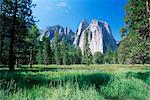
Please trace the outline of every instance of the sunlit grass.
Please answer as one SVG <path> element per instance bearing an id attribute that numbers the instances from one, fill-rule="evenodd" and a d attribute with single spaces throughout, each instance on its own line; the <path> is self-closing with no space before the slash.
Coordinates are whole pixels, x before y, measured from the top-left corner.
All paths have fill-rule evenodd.
<path id="1" fill-rule="evenodd" d="M 105 99 L 122 100 L 122 99 L 126 100 L 149 100 L 150 96 L 150 66 L 148 65 L 93 65 L 89 66 L 81 65 L 76 65 L 62 66 L 50 65 L 46 66 L 40 65 L 33 65 L 33 68 L 25 68 L 17 69 L 19 70 L 13 72 L 5 70 L 1 70 L 0 73 L 0 96 L 2 100 L 37 100 L 101 100 Z M 57 68 L 54 70 L 43 70 L 43 68 L 49 69 L 53 68 Z M 33 71 L 33 70 L 37 70 L 38 71 Z"/>

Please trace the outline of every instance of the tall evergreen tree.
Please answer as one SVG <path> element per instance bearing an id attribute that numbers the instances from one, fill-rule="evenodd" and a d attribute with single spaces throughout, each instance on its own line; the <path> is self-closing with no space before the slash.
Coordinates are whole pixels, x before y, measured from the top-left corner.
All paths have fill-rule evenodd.
<path id="1" fill-rule="evenodd" d="M 126 57 L 125 52 L 126 52 L 125 49 L 125 45 L 124 41 L 121 41 L 120 45 L 118 49 L 119 56 L 118 54 L 119 58 L 119 63 L 123 64 L 125 61 L 125 55 Z"/>
<path id="2" fill-rule="evenodd" d="M 67 60 L 68 62 L 67 55 L 67 45 L 65 41 L 65 37 L 63 37 L 61 46 L 61 50 L 62 54 L 61 52 L 62 56 L 62 61 L 63 65 L 67 65 Z"/>
<path id="3" fill-rule="evenodd" d="M 43 50 L 42 52 L 43 48 L 43 44 L 42 41 L 38 41 L 40 42 L 37 44 L 37 49 L 36 60 L 38 64 L 43 64 L 44 60 L 43 59 Z"/>
<path id="4" fill-rule="evenodd" d="M 10 28 L 11 26 L 10 21 L 12 17 L 9 17 L 11 16 L 7 13 L 5 12 L 9 12 L 7 11 L 11 10 L 6 8 L 11 8 L 10 5 L 11 1 L 10 3 L 10 0 L 1 0 L 0 3 L 0 63 L 4 62 L 2 63 L 7 64 L 8 64 L 8 55 L 9 53 L 8 54 L 9 47 L 8 49 L 9 45 L 9 42 L 8 44 L 9 40 L 8 38 L 10 38 Z M 4 6 L 8 5 L 7 6 L 7 7 Z"/>
<path id="5" fill-rule="evenodd" d="M 0 26 L 0 66 L 2 63 L 2 25 L 3 27 L 2 22 L 2 15 L 1 10 L 2 0 L 0 3 L 0 23 L 1 21 Z"/>
<path id="6" fill-rule="evenodd" d="M 51 49 L 50 39 L 48 37 L 44 37 L 43 40 L 43 50 L 44 64 L 46 65 L 51 64 L 52 60 L 51 62 L 52 55 L 51 57 L 52 50 Z"/>
<path id="7" fill-rule="evenodd" d="M 92 63 L 92 55 L 90 51 L 88 39 L 88 31 L 86 29 L 84 32 L 84 46 L 83 55 L 84 59 L 83 57 L 83 64 L 84 62 L 87 66 L 88 65 Z"/>
<path id="8" fill-rule="evenodd" d="M 122 43 L 123 43 L 125 47 L 125 51 L 127 51 L 125 57 L 126 55 L 126 61 L 130 62 L 131 63 L 150 63 L 149 60 L 150 62 L 150 35 L 149 16 L 149 4 L 148 0 L 128 0 L 128 2 L 126 6 L 126 13 L 125 20 L 126 26 L 121 30 L 125 30 L 121 33 L 124 34 L 121 36 L 125 36 Z"/>
<path id="9" fill-rule="evenodd" d="M 96 52 L 95 54 L 94 52 L 93 59 L 93 63 L 96 64 L 103 64 L 104 59 L 104 55 L 100 52 Z"/>
<path id="10" fill-rule="evenodd" d="M 76 64 L 81 64 L 82 62 L 82 52 L 80 48 L 78 47 L 76 47 L 76 62 L 75 60 Z"/>
<path id="11" fill-rule="evenodd" d="M 37 43 L 37 38 L 39 35 L 39 31 L 36 25 L 33 25 L 29 31 L 26 37 L 26 41 L 28 45 L 29 55 L 29 63 L 30 67 L 32 67 L 33 61 L 33 56 L 35 55 L 36 49 L 36 45 L 38 42 Z"/>
<path id="12" fill-rule="evenodd" d="M 113 64 L 118 64 L 119 63 L 118 58 L 119 60 L 118 55 L 118 51 L 116 49 L 113 53 Z"/>
<path id="13" fill-rule="evenodd" d="M 113 61 L 113 54 L 111 48 L 110 50 L 110 45 L 109 47 L 108 45 L 107 50 L 105 54 L 104 59 L 105 63 L 111 64 Z"/>
<path id="14" fill-rule="evenodd" d="M 58 32 L 56 32 L 54 36 L 54 43 L 55 47 L 54 45 L 55 53 L 54 51 L 55 61 L 58 66 L 59 64 L 60 66 L 61 61 L 60 60 L 60 50 L 59 37 Z"/>
<path id="15" fill-rule="evenodd" d="M 24 46 L 25 41 L 24 40 L 29 27 L 31 27 L 31 25 L 32 25 L 34 21 L 33 22 L 32 10 L 31 8 L 33 7 L 32 2 L 31 0 L 4 0 L 2 4 L 2 14 L 8 15 L 6 16 L 5 16 L 3 20 L 6 19 L 7 19 L 8 25 L 7 27 L 8 33 L 10 32 L 9 36 L 8 36 L 10 40 L 9 45 L 9 68 L 10 70 L 14 70 L 14 69 L 16 54 L 18 55 L 18 51 L 21 51 L 18 49 L 23 49 L 19 47 L 22 46 Z"/>

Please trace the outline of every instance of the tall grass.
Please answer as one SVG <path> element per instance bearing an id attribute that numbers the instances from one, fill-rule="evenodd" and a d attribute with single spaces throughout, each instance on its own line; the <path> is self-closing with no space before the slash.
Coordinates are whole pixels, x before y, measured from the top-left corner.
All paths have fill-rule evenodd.
<path id="1" fill-rule="evenodd" d="M 150 96 L 150 72 L 149 70 L 134 72 L 136 71 L 128 72 L 106 72 L 98 71 L 94 69 L 95 70 L 63 70 L 35 72 L 19 71 L 12 72 L 6 71 L 1 71 L 0 74 L 0 94 L 1 100 L 102 100 L 106 99 L 121 100 L 149 100 Z"/>

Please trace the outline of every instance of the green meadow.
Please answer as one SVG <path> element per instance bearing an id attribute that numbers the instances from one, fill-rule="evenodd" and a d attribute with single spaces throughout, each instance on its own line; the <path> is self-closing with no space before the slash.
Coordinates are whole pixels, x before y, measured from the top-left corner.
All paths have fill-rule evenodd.
<path id="1" fill-rule="evenodd" d="M 150 96 L 150 65 L 119 65 L 116 64 L 112 65 L 93 65 L 89 66 L 81 65 L 71 65 L 65 66 L 47 65 L 49 66 L 41 65 L 33 65 L 33 68 L 29 68 L 25 65 L 21 68 L 16 68 L 15 71 L 10 71 L 6 68 L 1 68 L 0 71 L 0 94 L 1 100 L 149 100 Z"/>

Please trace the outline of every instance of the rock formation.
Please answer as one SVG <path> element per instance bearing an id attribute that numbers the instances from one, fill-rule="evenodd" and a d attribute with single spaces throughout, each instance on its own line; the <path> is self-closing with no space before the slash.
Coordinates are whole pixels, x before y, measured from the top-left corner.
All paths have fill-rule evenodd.
<path id="1" fill-rule="evenodd" d="M 40 36 L 40 40 L 42 41 L 44 35 L 45 36 L 49 37 L 51 41 L 53 41 L 55 33 L 58 32 L 60 40 L 63 38 L 61 37 L 65 37 L 66 41 L 71 44 L 73 44 L 74 36 L 75 36 L 73 31 L 70 29 L 66 27 L 64 29 L 63 27 L 59 25 L 57 25 L 50 27 L 51 26 L 47 27 L 44 31 L 43 30 Z"/>
<path id="2" fill-rule="evenodd" d="M 112 50 L 114 50 L 118 47 L 115 40 L 114 39 L 112 35 L 112 34 L 109 24 L 104 21 L 100 21 L 93 19 L 89 25 L 88 23 L 85 19 L 83 20 L 82 20 L 79 26 L 75 35 L 74 44 L 75 46 L 79 46 L 81 49 L 83 53 L 83 47 L 84 43 L 83 45 L 84 39 L 84 31 L 87 30 L 88 32 L 88 36 L 89 46 L 92 54 L 95 54 L 93 53 L 98 52 L 105 53 L 108 47 Z"/>

